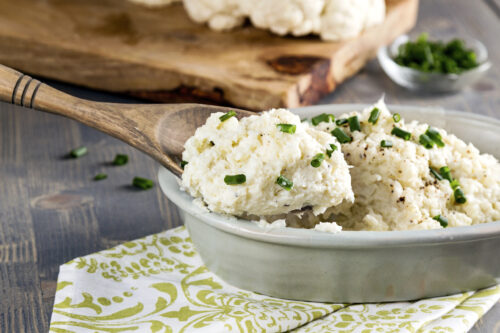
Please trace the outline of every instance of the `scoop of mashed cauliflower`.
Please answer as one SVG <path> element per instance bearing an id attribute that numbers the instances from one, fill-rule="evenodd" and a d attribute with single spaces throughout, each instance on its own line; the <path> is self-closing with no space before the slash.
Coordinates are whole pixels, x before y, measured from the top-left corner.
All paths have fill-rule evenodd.
<path id="1" fill-rule="evenodd" d="M 342 144 L 342 150 L 348 163 L 353 166 L 350 171 L 355 199 L 354 205 L 346 204 L 330 208 L 324 216 L 335 216 L 335 221 L 346 230 L 391 230 L 430 229 L 470 225 L 500 220 L 500 164 L 492 155 L 482 154 L 470 143 L 468 144 L 442 129 L 435 129 L 441 137 L 442 147 L 435 144 L 428 150 L 421 142 L 421 135 L 428 131 L 429 125 L 414 121 L 407 123 L 402 119 L 397 123 L 382 100 L 360 113 L 352 112 L 339 118 L 357 116 L 361 125 L 361 131 L 351 131 L 348 125 L 340 126 L 343 131 L 353 138 L 351 142 Z M 411 135 L 408 140 L 392 133 L 395 126 Z M 372 112 L 376 107 L 380 113 L 377 121 L 373 123 L 368 121 Z M 443 167 L 448 167 L 451 182 L 441 175 L 439 171 Z M 316 128 L 329 132 L 332 127 L 321 122 Z M 456 187 L 464 193 L 465 201 L 456 199 Z"/>
<path id="2" fill-rule="evenodd" d="M 330 207 L 338 205 L 343 201 L 353 201 L 349 168 L 341 152 L 340 145 L 335 137 L 311 127 L 307 122 L 301 122 L 299 117 L 284 109 L 273 110 L 238 120 L 235 116 L 227 118 L 223 113 L 214 113 L 206 121 L 184 145 L 183 159 L 186 163 L 182 177 L 182 187 L 194 197 L 202 199 L 211 211 L 235 215 L 245 215 L 266 216 L 283 214 L 310 206 L 315 215 L 323 213 Z"/>

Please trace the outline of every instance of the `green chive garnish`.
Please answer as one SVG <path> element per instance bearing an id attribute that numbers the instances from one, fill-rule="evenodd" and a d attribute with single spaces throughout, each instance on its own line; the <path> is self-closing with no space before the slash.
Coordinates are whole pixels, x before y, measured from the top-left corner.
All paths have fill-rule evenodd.
<path id="1" fill-rule="evenodd" d="M 291 134 L 294 134 L 296 130 L 296 125 L 290 124 L 278 124 L 276 125 L 279 129 L 280 127 L 280 131 Z"/>
<path id="2" fill-rule="evenodd" d="M 323 122 L 329 123 L 331 119 L 331 121 L 335 121 L 335 119 L 334 115 L 330 114 L 323 113 L 315 117 L 313 117 L 311 121 L 314 126 L 316 126 L 320 123 Z"/>
<path id="3" fill-rule="evenodd" d="M 301 122 L 307 122 L 308 119 L 307 118 L 303 118 L 302 120 L 301 118 Z"/>
<path id="4" fill-rule="evenodd" d="M 376 124 L 378 120 L 380 114 L 380 110 L 376 107 L 371 111 L 368 121 L 369 122 L 373 124 Z"/>
<path id="5" fill-rule="evenodd" d="M 334 144 L 330 144 L 330 148 L 332 149 L 327 149 L 326 152 L 328 157 L 331 158 L 333 152 L 337 150 L 339 148 Z"/>
<path id="6" fill-rule="evenodd" d="M 361 128 L 359 120 L 357 116 L 353 116 L 349 118 L 348 119 L 349 127 L 351 131 L 352 132 L 357 131 L 361 131 Z"/>
<path id="7" fill-rule="evenodd" d="M 439 222 L 442 227 L 445 228 L 448 226 L 448 219 L 446 217 L 439 215 L 435 216 L 434 215 L 433 219 Z"/>
<path id="8" fill-rule="evenodd" d="M 107 178 L 107 174 L 102 173 L 98 173 L 100 174 L 95 175 L 94 180 L 96 181 L 103 180 Z"/>
<path id="9" fill-rule="evenodd" d="M 336 137 L 339 142 L 339 143 L 343 144 L 344 143 L 348 143 L 352 141 L 352 138 L 345 133 L 342 129 L 337 127 L 332 131 L 331 132 L 332 135 Z"/>
<path id="10" fill-rule="evenodd" d="M 411 133 L 408 132 L 398 127 L 393 127 L 391 134 L 403 139 L 407 141 L 411 139 Z"/>
<path id="11" fill-rule="evenodd" d="M 74 158 L 78 158 L 82 156 L 87 154 L 88 151 L 86 147 L 84 146 L 71 150 L 70 155 L 70 156 Z"/>
<path id="12" fill-rule="evenodd" d="M 439 173 L 438 171 L 431 167 L 429 167 L 430 172 L 436 179 L 440 181 L 441 180 L 443 180 L 443 178 Z"/>
<path id="13" fill-rule="evenodd" d="M 132 185 L 143 190 L 146 190 L 152 188 L 154 185 L 153 181 L 145 178 L 139 177 L 134 177 L 133 180 Z"/>
<path id="14" fill-rule="evenodd" d="M 180 164 L 181 167 L 184 171 L 185 166 L 189 163 L 186 161 L 182 160 Z"/>
<path id="15" fill-rule="evenodd" d="M 234 111 L 230 111 L 225 114 L 219 117 L 220 121 L 223 122 L 229 119 L 234 116 L 236 116 L 236 113 Z"/>
<path id="16" fill-rule="evenodd" d="M 436 145 L 440 147 L 444 147 L 445 145 L 443 141 L 442 140 L 441 134 L 435 129 L 429 126 L 425 133 Z"/>
<path id="17" fill-rule="evenodd" d="M 310 164 L 312 164 L 310 165 L 316 168 L 319 167 L 324 159 L 324 154 L 320 153 L 317 153 L 313 158 Z"/>
<path id="18" fill-rule="evenodd" d="M 342 126 L 348 124 L 348 119 L 344 118 L 340 118 L 342 119 L 337 119 L 335 122 L 337 126 Z"/>
<path id="19" fill-rule="evenodd" d="M 128 163 L 128 155 L 122 154 L 117 154 L 115 157 L 115 158 L 112 163 L 112 164 L 116 166 L 120 166 L 124 165 Z"/>
<path id="20" fill-rule="evenodd" d="M 444 166 L 440 168 L 439 172 L 442 177 L 442 178 L 446 179 L 451 183 L 453 179 L 451 175 L 451 173 L 449 167 L 445 166 Z"/>
<path id="21" fill-rule="evenodd" d="M 460 186 L 459 181 L 457 179 L 453 179 L 450 183 L 451 188 L 454 190 Z"/>
<path id="22" fill-rule="evenodd" d="M 380 146 L 385 148 L 389 148 L 394 146 L 393 145 L 392 141 L 388 140 L 383 140 L 380 142 Z"/>
<path id="23" fill-rule="evenodd" d="M 466 202 L 467 201 L 465 196 L 463 192 L 460 188 L 461 187 L 457 187 L 456 189 L 455 187 L 454 194 L 455 202 L 459 204 L 462 204 Z"/>
<path id="24" fill-rule="evenodd" d="M 431 149 L 434 145 L 434 141 L 425 134 L 421 134 L 419 138 L 419 142 L 427 149 Z"/>
<path id="25" fill-rule="evenodd" d="M 291 190 L 293 186 L 293 182 L 285 177 L 281 175 L 277 178 L 276 183 L 276 184 L 280 185 L 283 188 L 288 191 L 290 191 Z"/>
<path id="26" fill-rule="evenodd" d="M 228 185 L 237 185 L 242 184 L 246 182 L 246 176 L 243 174 L 239 174 L 235 175 L 226 175 L 224 178 L 224 182 Z"/>
<path id="27" fill-rule="evenodd" d="M 395 113 L 393 116 L 394 123 L 395 121 L 396 123 L 400 121 L 401 119 L 401 117 L 399 113 Z"/>

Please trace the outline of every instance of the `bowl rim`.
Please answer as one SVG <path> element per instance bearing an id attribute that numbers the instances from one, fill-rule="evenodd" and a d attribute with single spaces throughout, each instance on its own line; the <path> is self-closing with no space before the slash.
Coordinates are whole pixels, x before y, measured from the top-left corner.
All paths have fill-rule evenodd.
<path id="1" fill-rule="evenodd" d="M 310 229 L 281 228 L 267 229 L 258 226 L 256 222 L 252 222 L 231 216 L 210 212 L 195 204 L 191 196 L 180 189 L 180 179 L 161 165 L 158 174 L 158 180 L 162 191 L 180 210 L 202 220 L 211 226 L 225 232 L 241 237 L 276 244 L 314 248 L 343 248 L 347 249 L 418 246 L 426 246 L 447 243 L 456 243 L 469 242 L 487 239 L 500 238 L 500 221 L 496 221 L 482 224 L 444 229 L 420 230 L 385 231 L 343 231 L 339 233 L 328 233 Z M 312 116 L 316 113 L 325 112 L 325 108 L 338 113 L 364 109 L 372 104 L 333 104 L 297 108 L 289 110 L 302 117 L 305 115 Z M 487 126 L 500 128 L 500 120 L 495 118 L 462 111 L 445 110 L 447 116 L 465 118 L 472 121 L 479 121 Z M 436 107 L 405 106 L 398 105 L 388 105 L 388 108 L 395 112 L 409 112 L 415 109 L 425 113 L 445 112 L 442 108 Z"/>
<path id="2" fill-rule="evenodd" d="M 384 60 L 388 61 L 401 72 L 405 72 L 414 76 L 417 75 L 426 75 L 432 78 L 439 79 L 443 79 L 456 80 L 460 77 L 475 72 L 484 72 L 490 69 L 491 65 L 492 65 L 489 59 L 489 54 L 487 48 L 480 40 L 470 37 L 460 37 L 467 42 L 473 42 L 484 52 L 485 58 L 484 60 L 480 62 L 478 66 L 461 72 L 460 74 L 452 73 L 424 72 L 416 69 L 400 65 L 394 61 L 390 50 L 394 45 L 403 43 L 411 39 L 408 34 L 404 34 L 397 37 L 393 42 L 388 45 L 385 45 L 379 48 L 377 52 L 377 57 L 380 63 Z"/>

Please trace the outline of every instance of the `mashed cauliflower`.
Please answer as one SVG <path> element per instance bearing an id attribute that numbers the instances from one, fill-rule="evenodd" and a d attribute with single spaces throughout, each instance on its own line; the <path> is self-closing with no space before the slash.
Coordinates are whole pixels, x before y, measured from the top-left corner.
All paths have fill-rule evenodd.
<path id="1" fill-rule="evenodd" d="M 357 115 L 361 124 L 361 131 L 350 132 L 349 126 L 340 127 L 354 140 L 341 146 L 346 160 L 352 167 L 350 171 L 355 199 L 354 205 L 344 204 L 330 208 L 323 218 L 333 219 L 346 230 L 397 230 L 442 228 L 441 222 L 433 218 L 439 215 L 448 220 L 448 227 L 463 226 L 500 220 L 500 164 L 493 156 L 480 153 L 471 143 L 467 144 L 455 136 L 437 128 L 445 146 L 426 149 L 419 141 L 420 135 L 425 133 L 429 126 L 415 121 L 407 123 L 403 120 L 396 123 L 384 103 L 380 101 L 375 106 L 381 111 L 378 121 L 374 124 L 368 122 L 373 106 L 360 113 L 354 112 L 339 118 L 345 118 Z M 445 179 L 440 180 L 431 174 L 430 167 L 437 170 L 446 165 L 467 199 L 465 203 L 457 203 L 450 182 Z M 390 133 L 395 126 L 411 133 L 411 139 L 407 141 Z M 332 127 L 321 122 L 316 128 L 329 132 Z M 391 141 L 394 146 L 385 148 L 380 146 L 382 140 Z"/>
<path id="2" fill-rule="evenodd" d="M 299 117 L 284 109 L 275 109 L 258 115 L 247 117 L 239 120 L 235 117 L 222 121 L 223 113 L 214 113 L 208 119 L 185 144 L 183 159 L 186 163 L 182 177 L 182 187 L 194 197 L 202 199 L 211 211 L 241 216 L 245 215 L 266 216 L 283 214 L 310 206 L 314 215 L 323 213 L 330 207 L 338 205 L 343 201 L 353 201 L 353 195 L 348 166 L 344 159 L 338 141 L 328 133 L 320 131 L 301 121 Z M 323 159 L 316 167 L 311 164 L 320 153 Z M 236 184 L 231 184 L 230 178 L 237 175 L 241 176 Z M 280 176 L 285 178 L 289 184 L 277 181 Z M 290 130 L 293 125 L 296 131 Z M 331 145 L 335 146 L 336 150 L 332 149 Z"/>

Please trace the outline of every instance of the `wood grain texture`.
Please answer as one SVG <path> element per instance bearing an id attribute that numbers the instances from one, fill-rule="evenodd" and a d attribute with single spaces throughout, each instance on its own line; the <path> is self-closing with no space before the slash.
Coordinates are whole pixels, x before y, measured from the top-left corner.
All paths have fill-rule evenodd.
<path id="1" fill-rule="evenodd" d="M 0 333 L 47 332 L 52 308 L 59 265 L 72 259 L 134 239 L 174 227 L 181 223 L 177 209 L 164 198 L 157 187 L 149 191 L 136 191 L 129 185 L 134 175 L 156 179 L 158 164 L 146 155 L 115 139 L 65 118 L 0 103 L 0 233 Z M 494 66 L 481 81 L 459 94 L 447 95 L 416 95 L 394 85 L 383 73 L 376 61 L 371 61 L 359 74 L 345 82 L 333 93 L 322 99 L 320 103 L 338 103 L 373 102 L 385 92 L 387 101 L 392 104 L 437 105 L 450 109 L 463 110 L 500 118 L 500 47 L 498 43 L 499 19 L 484 0 L 473 3 L 469 0 L 447 0 L 435 1 L 423 0 L 421 5 L 416 33 L 427 31 L 444 38 L 468 34 L 482 40 L 488 48 Z M 500 302 L 473 328 L 472 333 L 500 333 Z M 119 97 L 90 91 L 55 83 L 57 87 L 79 96 L 102 101 L 125 102 Z M 84 144 L 89 148 L 89 154 L 77 160 L 64 158 L 69 150 Z M 116 153 L 127 153 L 131 159 L 125 167 L 113 167 L 108 164 Z M 99 172 L 107 172 L 110 178 L 101 182 L 93 182 L 92 177 Z"/>
<path id="2" fill-rule="evenodd" d="M 76 1 L 52 0 L 45 1 L 27 0 L 0 0 L 0 63 L 25 72 L 97 89 L 124 93 L 156 101 L 183 102 L 209 102 L 240 107 L 244 109 L 261 110 L 276 107 L 294 107 L 313 104 L 359 70 L 375 53 L 378 47 L 389 42 L 400 34 L 410 29 L 415 23 L 418 0 L 388 0 L 387 18 L 382 25 L 371 28 L 357 38 L 338 43 L 325 43 L 315 37 L 293 38 L 282 38 L 248 26 L 226 33 L 213 32 L 204 26 L 193 23 L 186 15 L 181 4 L 153 10 L 121 0 L 98 0 Z"/>

